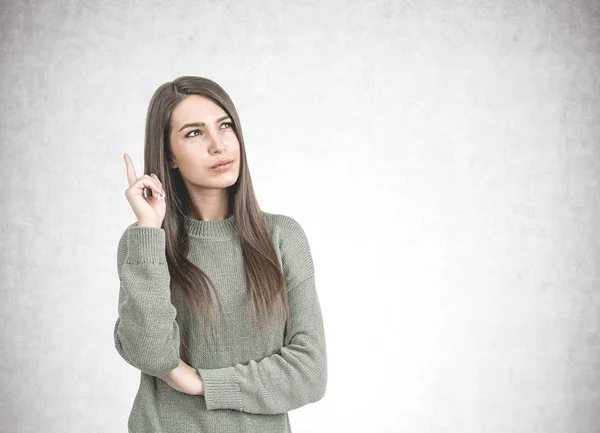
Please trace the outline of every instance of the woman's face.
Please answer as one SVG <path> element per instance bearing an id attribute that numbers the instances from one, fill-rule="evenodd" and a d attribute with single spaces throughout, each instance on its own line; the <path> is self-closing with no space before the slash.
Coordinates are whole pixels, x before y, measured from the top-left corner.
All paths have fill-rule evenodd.
<path id="1" fill-rule="evenodd" d="M 170 127 L 171 157 L 170 168 L 178 167 L 186 184 L 207 189 L 220 189 L 229 187 L 237 181 L 239 174 L 239 161 L 240 149 L 239 142 L 233 128 L 232 120 L 223 109 L 208 98 L 197 95 L 190 95 L 178 103 L 172 111 Z M 215 164 L 224 159 L 233 160 L 228 166 L 219 168 L 210 168 Z"/>

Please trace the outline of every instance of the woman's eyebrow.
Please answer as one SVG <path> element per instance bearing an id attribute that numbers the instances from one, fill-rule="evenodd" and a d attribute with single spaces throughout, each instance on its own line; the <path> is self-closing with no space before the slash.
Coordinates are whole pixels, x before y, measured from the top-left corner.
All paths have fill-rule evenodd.
<path id="1" fill-rule="evenodd" d="M 178 132 L 188 127 L 193 127 L 191 126 L 200 127 L 206 126 L 204 122 L 190 122 L 192 123 L 187 123 L 182 126 L 179 130 Z M 216 119 L 216 122 L 229 118 L 229 116 L 227 115 Z"/>

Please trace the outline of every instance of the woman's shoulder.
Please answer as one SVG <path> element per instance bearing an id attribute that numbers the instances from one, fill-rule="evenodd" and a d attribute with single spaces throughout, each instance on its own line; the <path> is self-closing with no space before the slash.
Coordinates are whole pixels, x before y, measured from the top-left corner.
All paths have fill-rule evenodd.
<path id="1" fill-rule="evenodd" d="M 304 229 L 298 219 L 286 214 L 262 211 L 262 212 L 266 219 L 269 230 L 272 234 L 289 237 L 306 236 Z"/>
<path id="2" fill-rule="evenodd" d="M 307 234 L 298 219 L 286 214 L 267 213 L 263 211 L 267 221 L 274 245 L 278 248 L 282 258 L 283 266 L 286 276 L 290 282 L 300 280 L 314 272 L 311 250 Z"/>

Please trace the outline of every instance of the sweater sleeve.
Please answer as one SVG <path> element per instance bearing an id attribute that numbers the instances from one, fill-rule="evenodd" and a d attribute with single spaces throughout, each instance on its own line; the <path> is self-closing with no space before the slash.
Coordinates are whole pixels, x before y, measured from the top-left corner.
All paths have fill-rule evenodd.
<path id="1" fill-rule="evenodd" d="M 292 230 L 281 242 L 283 267 L 286 278 L 288 298 L 292 320 L 290 334 L 286 335 L 283 347 L 277 353 L 257 361 L 220 368 L 196 368 L 204 381 L 204 398 L 208 410 L 223 409 L 231 409 L 256 414 L 276 414 L 286 412 L 320 400 L 325 394 L 327 383 L 327 367 L 326 346 L 322 314 L 315 283 L 315 277 L 310 250 L 304 231 L 295 220 L 287 217 L 288 228 Z"/>
<path id="2" fill-rule="evenodd" d="M 170 276 L 166 259 L 165 240 L 165 232 L 162 228 L 142 227 L 132 224 L 126 229 L 119 242 L 117 256 L 117 269 L 120 282 L 120 288 L 118 304 L 118 316 L 114 328 L 114 341 L 116 349 L 123 359 L 136 368 L 145 373 L 157 377 L 166 375 L 180 364 L 180 336 L 178 324 L 175 320 L 177 311 L 170 299 Z"/>

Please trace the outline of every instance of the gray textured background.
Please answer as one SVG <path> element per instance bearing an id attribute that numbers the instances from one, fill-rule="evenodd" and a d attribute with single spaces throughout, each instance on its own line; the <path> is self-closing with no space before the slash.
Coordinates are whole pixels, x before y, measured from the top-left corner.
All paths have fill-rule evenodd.
<path id="1" fill-rule="evenodd" d="M 112 332 L 117 313 L 116 247 L 120 234 L 135 218 L 123 194 L 127 184 L 122 152 L 129 152 L 141 174 L 144 121 L 150 96 L 157 86 L 184 74 L 213 78 L 229 92 L 239 110 L 257 194 L 263 209 L 292 216 L 302 223 L 311 241 L 328 341 L 330 379 L 324 400 L 291 412 L 293 432 L 600 433 L 599 212 L 600 173 L 600 3 L 596 1 L 329 1 L 179 2 L 3 1 L 0 25 L 2 79 L 0 85 L 2 213 L 0 432 L 124 432 L 140 376 L 114 350 Z"/>

